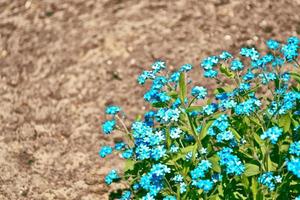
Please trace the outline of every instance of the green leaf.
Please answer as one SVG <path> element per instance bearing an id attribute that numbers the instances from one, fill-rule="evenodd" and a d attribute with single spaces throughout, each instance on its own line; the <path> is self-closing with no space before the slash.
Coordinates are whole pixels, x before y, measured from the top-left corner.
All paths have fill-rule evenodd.
<path id="1" fill-rule="evenodd" d="M 187 91 L 185 79 L 185 73 L 181 73 L 180 75 L 179 82 L 179 95 L 182 103 L 183 101 L 184 103 L 184 99 L 185 101 Z"/>
<path id="2" fill-rule="evenodd" d="M 221 200 L 221 199 L 218 194 L 210 196 L 207 198 L 210 200 Z"/>
<path id="3" fill-rule="evenodd" d="M 279 146 L 279 151 L 282 152 L 287 152 L 289 148 L 289 145 L 285 144 L 283 144 Z"/>
<path id="4" fill-rule="evenodd" d="M 245 166 L 245 173 L 244 171 L 245 176 L 249 177 L 252 176 L 259 174 L 260 172 L 259 166 L 255 165 L 256 164 L 246 163 Z"/>
<path id="5" fill-rule="evenodd" d="M 135 161 L 128 159 L 125 161 L 125 166 L 124 170 L 125 172 L 129 170 L 133 170 L 134 169 Z"/>
<path id="6" fill-rule="evenodd" d="M 258 134 L 253 132 L 254 139 L 259 145 L 260 146 L 265 146 L 264 143 L 264 142 L 260 137 Z"/>
<path id="7" fill-rule="evenodd" d="M 165 131 L 166 129 L 166 141 L 167 149 L 169 149 L 172 141 L 171 142 L 170 131 L 170 127 L 166 127 Z"/>
<path id="8" fill-rule="evenodd" d="M 224 88 L 217 88 L 216 90 L 215 88 L 214 94 L 218 94 L 226 92 Z"/>
<path id="9" fill-rule="evenodd" d="M 178 97 L 178 93 L 174 91 L 170 91 L 172 92 L 168 92 L 168 97 L 169 95 L 172 99 L 176 100 Z"/>
<path id="10" fill-rule="evenodd" d="M 281 126 L 283 128 L 284 132 L 288 132 L 290 129 L 291 123 L 291 119 L 289 115 L 290 114 L 287 114 L 283 115 L 281 118 L 280 116 L 279 122 L 279 126 Z"/>
<path id="11" fill-rule="evenodd" d="M 158 103 L 154 103 L 151 105 L 155 108 L 163 108 L 167 106 L 168 104 L 167 103 L 157 102 Z"/>
<path id="12" fill-rule="evenodd" d="M 220 173 L 221 172 L 221 168 L 219 164 L 219 161 L 220 159 L 216 154 L 211 157 L 207 159 L 212 163 L 212 167 L 213 171 L 218 172 L 216 173 Z"/>
<path id="13" fill-rule="evenodd" d="M 246 191 L 249 190 L 249 184 L 250 184 L 248 179 L 246 175 L 244 174 L 241 176 L 242 180 L 242 185 Z"/>
<path id="14" fill-rule="evenodd" d="M 253 200 L 256 200 L 257 199 L 258 189 L 258 184 L 256 180 L 256 177 L 252 177 L 251 181 L 252 185 L 251 183 L 251 189 L 253 196 Z"/>
<path id="15" fill-rule="evenodd" d="M 234 196 L 236 199 L 243 200 L 247 200 L 247 198 L 238 192 L 234 192 Z"/>
<path id="16" fill-rule="evenodd" d="M 187 112 L 200 111 L 202 110 L 203 106 L 191 106 L 187 108 L 186 111 Z"/>
<path id="17" fill-rule="evenodd" d="M 276 171 L 277 170 L 278 164 L 277 164 L 273 162 L 272 161 L 270 157 L 270 154 L 267 158 L 268 170 L 271 171 Z"/>
<path id="18" fill-rule="evenodd" d="M 202 126 L 201 134 L 200 132 L 199 139 L 202 140 L 207 135 L 208 129 L 212 124 L 214 120 L 211 120 L 207 122 L 206 123 L 204 126 L 203 128 Z"/>
<path id="19" fill-rule="evenodd" d="M 299 73 L 291 72 L 290 73 L 291 77 L 299 83 L 300 83 L 300 74 Z"/>
<path id="20" fill-rule="evenodd" d="M 229 67 L 223 64 L 220 66 L 220 72 L 224 74 L 226 76 L 230 78 L 233 78 L 234 77 L 234 73 L 228 68 Z"/>
<path id="21" fill-rule="evenodd" d="M 194 136 L 193 131 L 185 126 L 179 126 L 179 128 L 185 132 L 187 132 L 189 135 Z"/>
<path id="22" fill-rule="evenodd" d="M 239 142 L 241 138 L 241 137 L 238 132 L 234 129 L 230 127 L 229 129 L 234 135 Z"/>

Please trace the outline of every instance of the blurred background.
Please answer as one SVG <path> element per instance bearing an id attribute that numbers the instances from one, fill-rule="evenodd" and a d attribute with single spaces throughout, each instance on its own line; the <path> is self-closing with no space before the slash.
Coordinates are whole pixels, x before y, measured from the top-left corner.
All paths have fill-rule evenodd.
<path id="1" fill-rule="evenodd" d="M 104 200 L 108 198 L 108 193 L 111 189 L 103 184 L 103 178 L 111 167 L 121 168 L 123 164 L 117 156 L 111 156 L 107 159 L 100 159 L 97 152 L 102 144 L 111 144 L 122 137 L 117 133 L 109 137 L 103 135 L 100 130 L 100 124 L 105 118 L 103 114 L 105 106 L 109 104 L 116 104 L 122 107 L 131 121 L 136 115 L 142 113 L 145 105 L 142 98 L 144 89 L 136 84 L 136 77 L 156 59 L 160 58 L 165 60 L 171 70 L 179 67 L 185 63 L 192 63 L 199 72 L 193 75 L 196 81 L 208 87 L 208 83 L 202 79 L 199 68 L 199 63 L 205 56 L 227 50 L 237 54 L 241 46 L 254 44 L 263 49 L 265 40 L 271 38 L 284 41 L 288 36 L 300 36 L 300 0 L 248 0 L 171 0 L 165 1 L 155 0 L 0 0 L 0 199 L 37 199 L 41 200 L 62 199 Z"/>

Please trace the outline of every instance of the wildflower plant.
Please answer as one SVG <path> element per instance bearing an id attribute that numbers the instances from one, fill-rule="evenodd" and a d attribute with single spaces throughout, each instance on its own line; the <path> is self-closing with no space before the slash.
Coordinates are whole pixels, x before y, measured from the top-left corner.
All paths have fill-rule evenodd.
<path id="1" fill-rule="evenodd" d="M 113 147 L 103 145 L 98 154 L 103 158 L 112 153 L 117 153 L 126 160 L 126 166 L 123 173 L 113 170 L 105 177 L 105 182 L 109 185 L 116 181 L 124 180 L 127 184 L 127 188 L 117 198 L 122 200 L 137 199 L 147 200 L 158 199 L 168 200 L 219 199 L 300 199 L 300 79 L 298 58 L 300 40 L 296 37 L 289 37 L 286 43 L 281 43 L 275 40 L 268 40 L 266 44 L 268 48 L 267 53 L 261 54 L 253 47 L 245 47 L 240 50 L 240 56 L 236 57 L 224 50 L 221 54 L 207 57 L 199 64 L 203 71 L 203 79 L 211 79 L 216 81 L 216 89 L 210 90 L 201 85 L 186 81 L 193 67 L 189 64 L 182 65 L 178 70 L 167 74 L 167 67 L 164 61 L 159 60 L 154 63 L 151 70 L 143 72 L 138 78 L 138 82 L 143 86 L 147 81 L 151 83 L 150 89 L 145 93 L 144 98 L 146 102 L 150 103 L 151 107 L 141 118 L 131 123 L 131 128 L 127 128 L 120 108 L 116 106 L 107 107 L 106 114 L 112 117 L 102 124 L 103 134 L 110 135 L 116 129 L 122 130 L 127 138 L 124 142 L 118 143 Z"/>

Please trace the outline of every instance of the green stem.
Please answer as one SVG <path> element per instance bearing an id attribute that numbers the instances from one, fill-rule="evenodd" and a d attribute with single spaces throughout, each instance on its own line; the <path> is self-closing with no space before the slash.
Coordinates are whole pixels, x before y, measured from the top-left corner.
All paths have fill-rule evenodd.
<path id="1" fill-rule="evenodd" d="M 126 133 L 129 138 L 129 139 L 134 145 L 134 139 L 132 135 L 129 131 L 126 125 L 122 119 L 117 115 L 115 116 L 118 121 L 119 119 L 119 121 L 121 124 Z"/>
<path id="2" fill-rule="evenodd" d="M 193 104 L 191 103 L 195 103 L 193 102 L 198 98 L 194 97 L 191 101 L 188 106 L 189 107 Z"/>

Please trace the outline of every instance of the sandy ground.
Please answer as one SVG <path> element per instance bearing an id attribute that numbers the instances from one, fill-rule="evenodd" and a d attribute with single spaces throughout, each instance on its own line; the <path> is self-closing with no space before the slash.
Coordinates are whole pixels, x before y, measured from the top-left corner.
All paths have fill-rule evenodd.
<path id="1" fill-rule="evenodd" d="M 300 0 L 239 1 L 219 0 L 200 1 L 194 0 L 166 1 L 154 0 L 148 1 L 126 0 L 0 0 L 0 199 L 34 199 L 38 200 L 65 199 L 107 199 L 109 188 L 103 184 L 103 177 L 110 167 L 123 167 L 117 155 L 105 160 L 100 159 L 97 154 L 99 147 L 104 144 L 111 144 L 121 136 L 117 134 L 106 138 L 100 131 L 100 122 L 104 120 L 103 114 L 105 105 L 112 103 L 122 105 L 131 120 L 141 112 L 145 105 L 142 100 L 143 88 L 136 84 L 135 78 L 143 69 L 147 69 L 155 58 L 164 58 L 171 67 L 177 67 L 185 63 L 191 63 L 197 66 L 202 58 L 211 53 L 218 53 L 222 49 L 235 51 L 243 45 L 261 44 L 267 38 L 284 39 L 288 36 L 300 34 Z M 194 77 L 201 83 L 201 76 L 195 73 Z"/>

